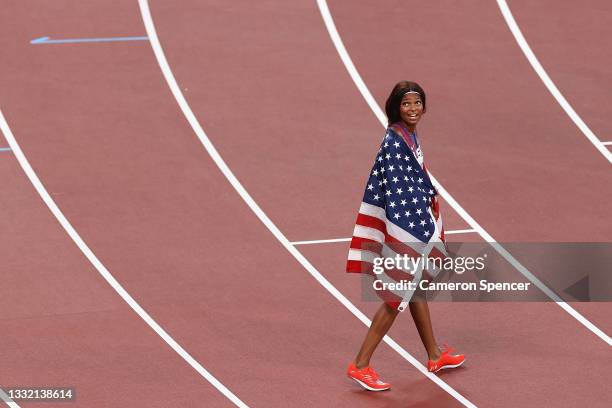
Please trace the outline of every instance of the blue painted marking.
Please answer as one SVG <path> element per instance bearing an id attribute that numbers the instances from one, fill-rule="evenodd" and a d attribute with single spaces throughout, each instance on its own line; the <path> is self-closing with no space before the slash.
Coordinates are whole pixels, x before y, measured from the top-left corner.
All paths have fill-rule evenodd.
<path id="1" fill-rule="evenodd" d="M 128 41 L 147 41 L 149 37 L 143 36 L 145 37 L 121 37 L 99 38 L 86 38 L 68 39 L 64 39 L 54 40 L 49 37 L 41 37 L 30 41 L 31 44 L 49 44 L 72 43 L 102 42 Z"/>
<path id="2" fill-rule="evenodd" d="M 9 147 L 2 147 L 4 148 L 0 148 L 0 152 L 10 151 L 13 150 Z"/>

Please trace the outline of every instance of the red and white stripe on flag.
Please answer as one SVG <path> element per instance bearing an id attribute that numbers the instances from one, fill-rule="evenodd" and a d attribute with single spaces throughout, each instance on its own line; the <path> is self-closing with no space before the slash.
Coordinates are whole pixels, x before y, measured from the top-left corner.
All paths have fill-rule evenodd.
<path id="1" fill-rule="evenodd" d="M 373 276 L 383 282 L 417 281 L 421 279 L 433 279 L 439 271 L 430 269 L 424 271 L 414 270 L 407 271 L 395 268 L 383 268 L 383 272 L 378 274 L 374 273 L 374 264 L 376 257 L 382 264 L 386 258 L 394 258 L 398 255 L 414 258 L 445 259 L 448 255 L 444 239 L 444 234 L 441 216 L 439 212 L 437 200 L 435 200 L 430 210 L 435 222 L 435 231 L 428 243 L 424 243 L 388 219 L 384 209 L 362 201 L 357 218 L 349 251 L 346 271 L 352 273 L 363 273 Z M 377 290 L 377 294 L 382 300 L 395 307 L 403 303 L 402 311 L 412 294 L 405 291 Z"/>

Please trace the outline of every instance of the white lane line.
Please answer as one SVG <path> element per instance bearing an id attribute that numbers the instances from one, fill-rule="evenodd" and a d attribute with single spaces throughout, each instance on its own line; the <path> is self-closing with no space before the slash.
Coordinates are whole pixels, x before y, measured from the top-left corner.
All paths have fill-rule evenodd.
<path id="1" fill-rule="evenodd" d="M 297 241 L 289 242 L 293 245 L 304 245 L 313 244 L 330 243 L 343 242 L 347 242 L 351 241 L 351 238 L 340 238 L 336 239 L 325 239 L 321 240 L 301 241 Z"/>
<path id="2" fill-rule="evenodd" d="M 13 408 L 20 408 L 20 406 L 10 398 L 8 394 L 6 394 L 4 390 L 0 388 L 0 399 L 10 407 Z"/>
<path id="3" fill-rule="evenodd" d="M 549 91 L 570 118 L 588 139 L 611 164 L 612 162 L 612 153 L 606 148 L 602 142 L 590 129 L 575 111 L 556 86 L 542 66 L 531 49 L 522 33 L 511 12 L 505 0 L 497 0 L 497 3 L 504 18 L 516 41 L 531 65 Z"/>
<path id="4" fill-rule="evenodd" d="M 295 259 L 327 290 L 355 316 L 367 326 L 371 326 L 371 321 L 335 287 L 298 251 L 258 205 L 238 180 L 220 155 L 206 134 L 195 116 L 178 85 L 161 47 L 150 12 L 147 0 L 139 0 L 142 15 L 150 42 L 161 70 L 180 108 L 197 136 L 215 163 L 240 196 L 260 220 Z M 405 359 L 427 377 L 467 407 L 476 407 L 473 404 L 437 376 L 428 372 L 424 366 L 390 337 L 386 336 L 382 339 Z"/>
<path id="5" fill-rule="evenodd" d="M 565 302 L 555 293 L 547 287 L 525 267 L 521 264 L 504 248 L 472 218 L 437 180 L 430 172 L 431 180 L 436 186 L 440 194 L 455 211 L 487 242 L 505 259 L 569 314 L 609 345 L 612 345 L 612 340 L 609 336 Z M 327 4 L 325 0 L 316 0 L 331 38 L 348 72 L 364 98 L 384 128 L 386 128 L 387 118 L 367 88 L 345 48 L 337 30 Z"/>
<path id="6" fill-rule="evenodd" d="M 352 238 L 339 238 L 337 239 L 325 239 L 319 240 L 299 241 L 295 241 L 289 242 L 293 245 L 299 245 L 318 244 L 329 243 L 346 242 L 350 242 Z M 452 230 L 444 231 L 445 235 L 452 234 L 456 234 L 473 233 L 478 231 L 471 229 L 464 229 L 462 230 Z"/>
<path id="7" fill-rule="evenodd" d="M 445 235 L 454 234 L 458 234 L 471 233 L 478 232 L 474 229 L 464 229 L 462 230 L 450 230 L 446 231 L 445 229 L 444 233 Z"/>
<path id="8" fill-rule="evenodd" d="M 0 111 L 0 127 L 23 170 L 38 193 L 52 213 L 70 237 L 99 273 L 120 296 L 166 343 L 202 376 L 237 405 L 241 407 L 247 407 L 201 365 L 155 321 L 130 295 L 120 284 L 94 254 L 70 223 L 50 196 L 42 183 L 32 168 L 17 142 L 1 110 Z"/>
<path id="9" fill-rule="evenodd" d="M 604 145 L 612 145 L 612 141 L 607 141 L 609 142 L 603 142 Z"/>

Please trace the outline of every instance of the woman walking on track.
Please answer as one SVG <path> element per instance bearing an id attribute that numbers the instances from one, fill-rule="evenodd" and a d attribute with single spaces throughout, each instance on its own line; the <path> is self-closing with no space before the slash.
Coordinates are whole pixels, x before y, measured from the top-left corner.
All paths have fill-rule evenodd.
<path id="1" fill-rule="evenodd" d="M 441 350 L 435 341 L 427 302 L 423 292 L 415 288 L 397 290 L 391 283 L 397 283 L 410 277 L 415 284 L 425 275 L 430 278 L 436 275 L 433 269 L 418 268 L 408 271 L 396 266 L 393 270 L 377 268 L 382 263 L 375 261 L 400 256 L 444 258 L 447 254 L 436 189 L 431 182 L 423 158 L 416 132 L 416 125 L 426 111 L 426 95 L 422 88 L 414 82 L 404 81 L 397 83 L 388 98 L 385 107 L 388 120 L 388 127 L 375 160 L 365 191 L 357 219 L 347 262 L 347 272 L 372 274 L 378 284 L 373 287 L 384 302 L 376 313 L 355 360 L 348 366 L 347 375 L 369 391 L 387 391 L 391 385 L 380 380 L 377 374 L 369 364 L 372 354 L 390 328 L 398 314 L 408 306 L 428 356 L 427 368 L 431 372 L 460 366 L 465 360 L 464 355 L 452 355 L 450 349 Z"/>

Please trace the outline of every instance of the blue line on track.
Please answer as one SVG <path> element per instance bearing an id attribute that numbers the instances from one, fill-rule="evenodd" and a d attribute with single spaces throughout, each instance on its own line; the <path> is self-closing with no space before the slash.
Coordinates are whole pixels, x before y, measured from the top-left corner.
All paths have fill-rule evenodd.
<path id="1" fill-rule="evenodd" d="M 48 37 L 41 37 L 30 41 L 31 44 L 52 44 L 75 43 L 102 42 L 130 41 L 148 41 L 148 37 L 144 36 L 145 37 L 120 37 L 98 38 L 86 38 L 64 39 L 55 40 Z"/>
<path id="2" fill-rule="evenodd" d="M 9 147 L 0 147 L 0 152 L 5 152 L 13 150 Z"/>

